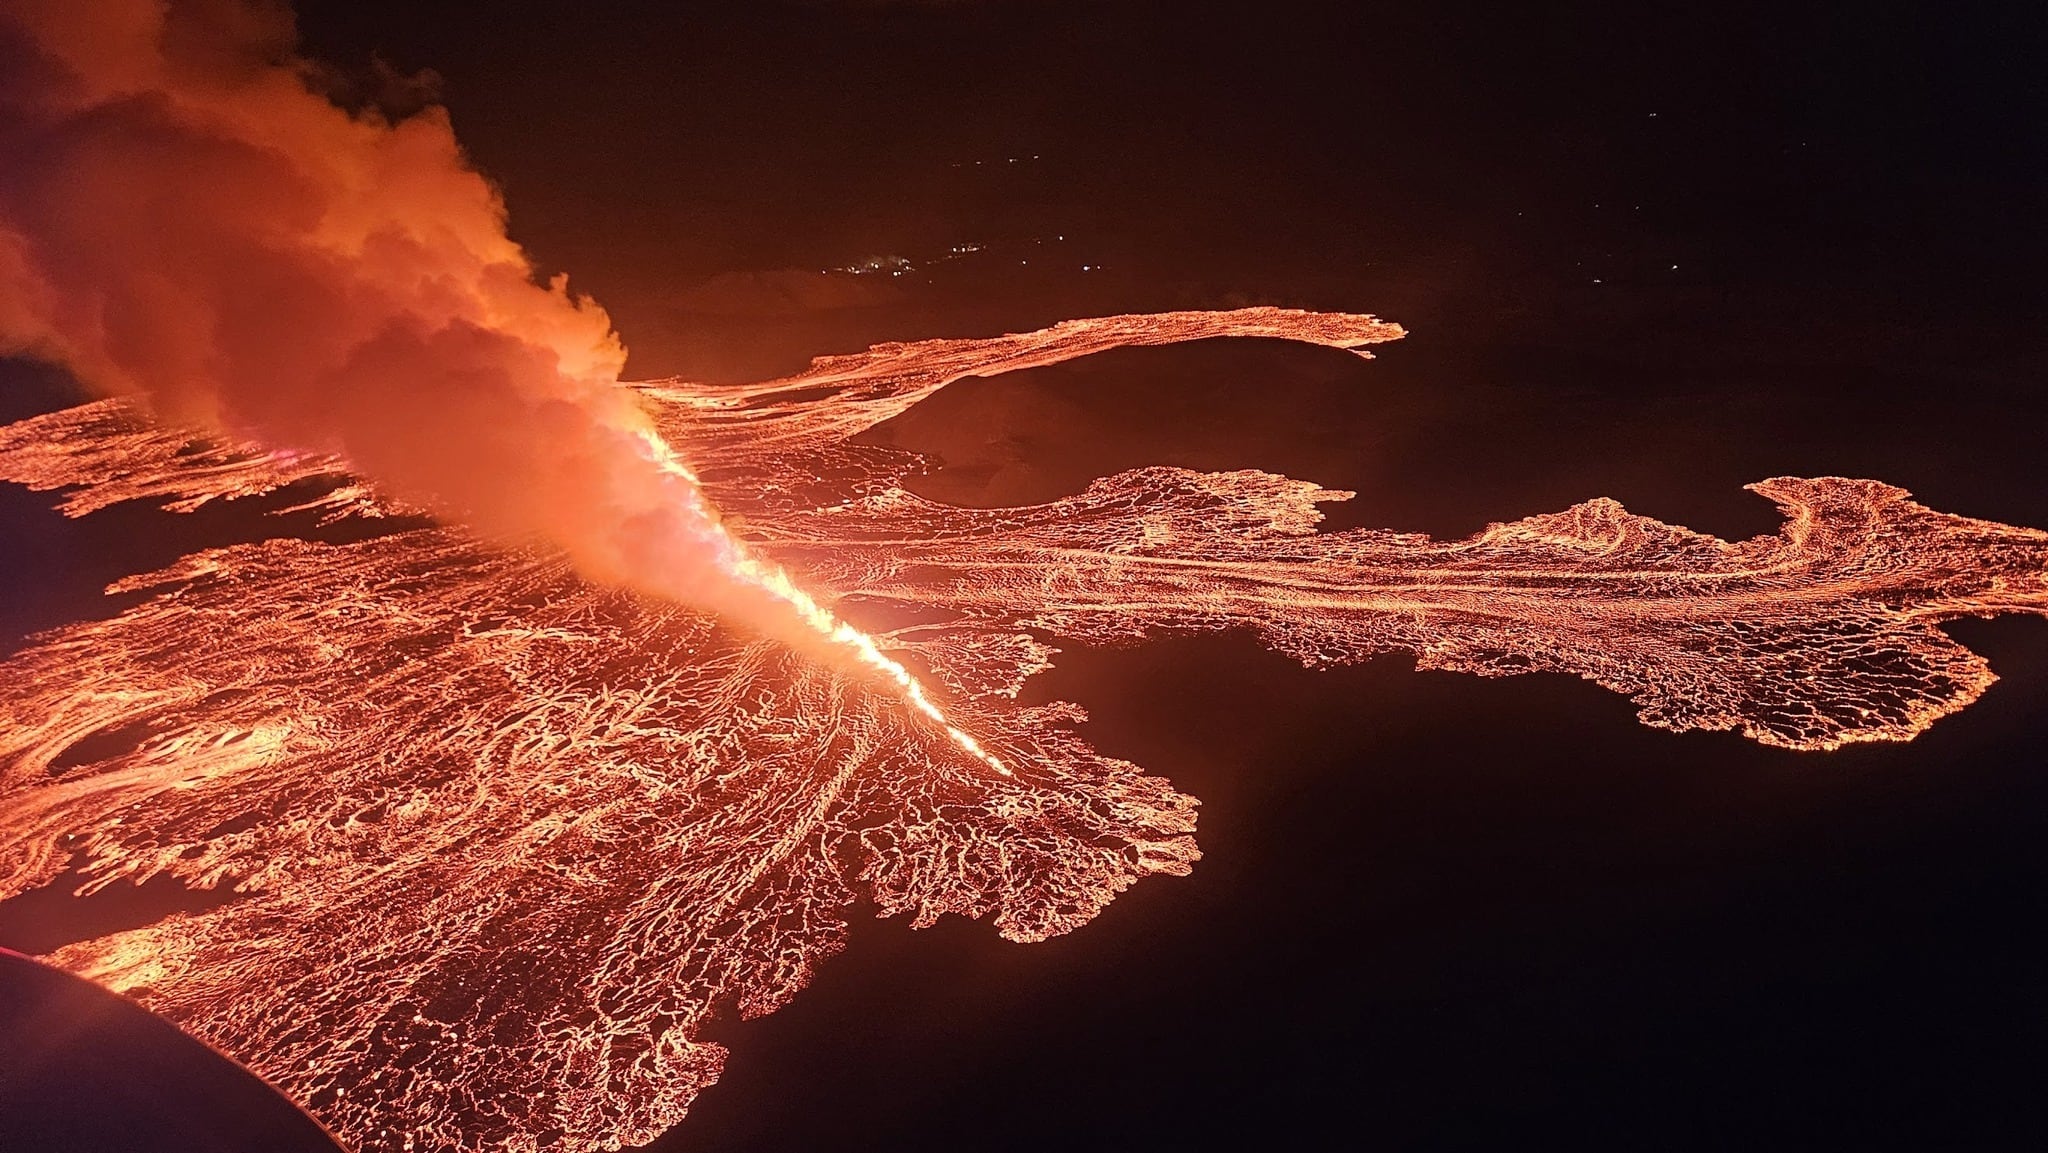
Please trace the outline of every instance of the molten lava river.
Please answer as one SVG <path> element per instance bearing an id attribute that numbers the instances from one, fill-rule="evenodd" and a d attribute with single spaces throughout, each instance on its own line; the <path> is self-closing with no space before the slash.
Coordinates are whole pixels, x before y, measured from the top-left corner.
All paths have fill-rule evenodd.
<path id="1" fill-rule="evenodd" d="M 918 456 L 851 440 L 962 377 L 1021 370 L 1122 346 L 1253 335 L 1358 350 L 1403 332 L 1368 316 L 1261 309 L 1096 318 L 998 338 L 881 345 L 763 385 L 637 385 L 659 432 L 692 467 L 750 552 L 782 567 L 929 683 L 941 721 L 872 669 L 726 628 L 705 614 L 584 583 L 552 550 L 492 547 L 453 527 L 406 527 L 343 545 L 282 538 L 203 551 L 111 587 L 147 596 L 114 617 L 45 633 L 0 670 L 0 898 L 83 869 L 86 890 L 167 873 L 194 888 L 232 887 L 239 900 L 58 949 L 52 961 L 122 993 L 257 1070 L 358 1149 L 535 1149 L 543 1132 L 578 1151 L 647 1141 L 681 1118 L 727 1057 L 700 1030 L 718 1006 L 756 1017 L 785 1004 L 844 939 L 846 909 L 860 897 L 921 927 L 948 913 L 988 918 L 1007 939 L 1033 941 L 1080 927 L 1135 880 L 1195 864 L 1195 800 L 1077 736 L 1078 706 L 1015 704 L 1019 688 L 1066 644 L 1124 644 L 1155 634 L 1241 628 L 1311 667 L 1406 650 L 1424 667 L 1482 674 L 1569 671 L 1630 697 L 1649 726 L 1727 730 L 1797 750 L 1912 737 L 1994 680 L 1983 660 L 1935 628 L 1950 617 L 2048 611 L 2048 533 L 1935 512 L 1875 480 L 1773 478 L 1751 487 L 1785 512 L 1779 532 L 1734 544 L 1630 513 L 1606 498 L 1449 540 L 1380 531 L 1317 532 L 1318 505 L 1351 495 L 1268 473 L 1137 469 L 1039 507 L 967 510 L 906 492 Z M 0 428 L 0 479 L 66 493 L 70 515 L 142 498 L 182 510 L 325 477 L 317 503 L 333 519 L 403 513 L 335 461 L 197 441 L 105 400 Z"/>

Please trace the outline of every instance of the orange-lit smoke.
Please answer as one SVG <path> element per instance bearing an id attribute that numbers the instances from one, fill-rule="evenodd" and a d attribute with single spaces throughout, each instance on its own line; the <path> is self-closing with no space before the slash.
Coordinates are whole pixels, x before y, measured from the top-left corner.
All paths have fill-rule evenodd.
<path id="1" fill-rule="evenodd" d="M 262 0 L 0 0 L 0 351 L 58 361 L 98 391 L 145 397 L 165 418 L 293 449 L 336 452 L 392 494 L 503 539 L 541 535 L 563 547 L 586 576 L 722 611 L 786 639 L 823 640 L 895 680 L 918 708 L 945 723 L 907 672 L 737 543 L 617 378 L 625 353 L 602 310 L 557 279 L 543 287 L 507 231 L 497 192 L 466 161 L 440 108 L 399 119 L 341 109 L 308 86 L 313 69 L 294 55 L 290 10 Z M 964 749 L 996 764 L 955 730 Z"/>

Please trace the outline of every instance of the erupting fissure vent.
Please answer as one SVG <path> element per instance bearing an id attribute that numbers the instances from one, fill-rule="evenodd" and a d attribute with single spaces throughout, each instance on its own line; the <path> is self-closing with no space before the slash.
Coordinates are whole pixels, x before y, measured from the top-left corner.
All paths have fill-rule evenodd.
<path id="1" fill-rule="evenodd" d="M 1012 775 L 999 758 L 985 750 L 976 738 L 951 722 L 931 699 L 920 681 L 900 662 L 885 654 L 873 638 L 833 613 L 793 581 L 782 567 L 755 555 L 719 521 L 711 528 L 717 543 L 718 565 L 728 576 L 763 591 L 790 610 L 800 622 L 835 651 L 878 674 L 897 687 L 908 704 L 941 728 L 960 749 L 1002 775 Z M 649 430 L 643 436 L 656 463 L 695 487 L 701 481 L 676 455 L 659 434 Z"/>

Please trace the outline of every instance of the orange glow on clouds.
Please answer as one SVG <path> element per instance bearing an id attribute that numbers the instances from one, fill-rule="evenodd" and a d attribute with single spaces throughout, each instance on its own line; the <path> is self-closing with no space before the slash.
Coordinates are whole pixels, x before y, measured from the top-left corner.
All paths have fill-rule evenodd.
<path id="1" fill-rule="evenodd" d="M 593 578 L 711 608 L 786 639 L 804 633 L 886 677 L 966 752 L 1000 771 L 1001 763 L 945 718 L 910 672 L 728 535 L 694 479 L 616 381 L 625 353 L 600 307 L 568 294 L 565 277 L 539 287 L 525 255 L 507 236 L 498 194 L 467 162 L 439 108 L 393 123 L 372 112 L 351 116 L 307 87 L 305 62 L 291 58 L 291 16 L 280 6 L 241 2 L 57 4 L 10 0 L 3 16 L 41 56 L 12 63 L 33 81 L 0 99 L 0 123 L 11 173 L 0 177 L 0 353 L 25 352 L 59 362 L 106 394 L 142 396 L 169 418 L 277 446 L 336 453 L 390 494 L 502 539 L 544 536 Z"/>

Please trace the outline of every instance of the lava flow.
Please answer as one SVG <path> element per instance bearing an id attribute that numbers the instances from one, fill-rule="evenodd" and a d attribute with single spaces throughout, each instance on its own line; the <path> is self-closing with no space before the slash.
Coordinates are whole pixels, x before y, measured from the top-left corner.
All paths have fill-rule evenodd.
<path id="1" fill-rule="evenodd" d="M 923 686 L 902 663 L 888 656 L 870 636 L 831 612 L 792 580 L 782 567 L 753 555 L 741 541 L 731 535 L 722 522 L 714 521 L 711 528 L 720 567 L 734 580 L 759 589 L 789 609 L 800 622 L 839 653 L 876 672 L 897 686 L 907 703 L 942 728 L 957 746 L 999 773 L 1010 776 L 1010 770 L 969 733 L 950 722 L 943 711 L 932 701 Z M 684 465 L 658 434 L 648 430 L 643 437 L 657 466 L 685 480 L 694 490 L 699 478 Z"/>
<path id="2" fill-rule="evenodd" d="M 1193 867 L 1194 799 L 1084 741 L 1075 705 L 1018 705 L 1017 690 L 1068 642 L 1114 645 L 1164 633 L 1240 629 L 1313 667 L 1411 651 L 1420 666 L 1492 675 L 1568 671 L 1631 697 L 1650 726 L 1733 730 L 1790 749 L 1909 738 L 1975 699 L 1994 678 L 1982 660 L 1935 627 L 1956 616 L 2048 612 L 2048 533 L 1936 512 L 1873 480 L 1774 478 L 1752 487 L 1786 511 L 1779 533 L 1729 543 L 1595 500 L 1453 540 L 1381 531 L 1318 532 L 1318 505 L 1351 495 L 1266 473 L 1139 468 L 1042 506 L 967 510 L 907 492 L 918 456 L 852 439 L 963 377 L 1012 371 L 1128 345 L 1253 335 L 1359 350 L 1403 333 L 1368 316 L 1257 309 L 1084 319 L 1006 337 L 883 345 L 762 385 L 638 385 L 656 457 L 689 459 L 706 501 L 737 516 L 718 524 L 733 571 L 833 641 L 821 647 L 591 577 L 560 550 L 392 516 L 407 506 L 327 457 L 278 453 L 170 428 L 113 399 L 0 427 L 0 479 L 56 491 L 71 516 L 138 499 L 183 511 L 230 499 L 360 521 L 367 538 L 339 545 L 286 537 L 205 550 L 112 585 L 124 608 L 43 635 L 0 669 L 0 897 L 55 883 L 86 890 L 163 875 L 233 899 L 55 950 L 51 960 L 117 990 L 250 1065 L 359 1149 L 605 1149 L 652 1139 L 719 1075 L 726 1052 L 701 1034 L 722 1006 L 755 1017 L 783 1005 L 844 940 L 846 909 L 859 898 L 922 927 L 949 913 L 988 918 L 1005 937 L 1026 942 L 1077 929 L 1137 879 Z M 913 656 L 946 693 L 943 717 L 902 662 Z M 847 619 L 898 622 L 861 633 Z M 798 585 L 836 597 L 829 612 Z"/>

